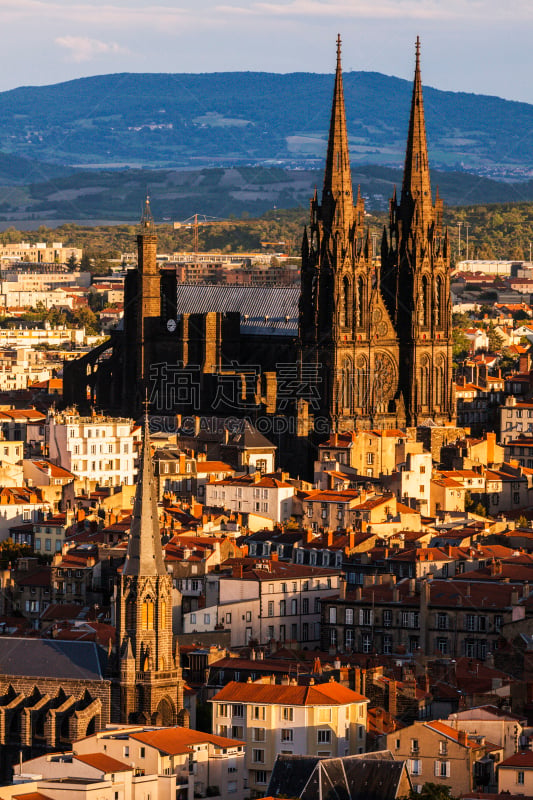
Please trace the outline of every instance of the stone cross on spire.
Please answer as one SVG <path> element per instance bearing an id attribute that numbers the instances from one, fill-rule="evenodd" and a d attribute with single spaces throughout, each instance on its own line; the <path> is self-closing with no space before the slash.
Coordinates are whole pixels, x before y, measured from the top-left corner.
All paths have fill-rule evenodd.
<path id="1" fill-rule="evenodd" d="M 341 39 L 339 34 L 337 40 L 337 59 L 333 101 L 331 115 L 322 200 L 322 208 L 325 213 L 324 218 L 325 223 L 329 226 L 331 231 L 343 230 L 347 232 L 353 220 L 353 194 L 348 143 L 343 85 L 341 57 Z"/>
<path id="2" fill-rule="evenodd" d="M 161 575 L 166 575 L 161 541 L 157 501 L 156 483 L 154 478 L 151 455 L 148 416 L 145 412 L 143 431 L 142 451 L 128 544 L 127 554 L 123 570 L 123 575 L 145 577 Z"/>
<path id="3" fill-rule="evenodd" d="M 416 60 L 405 163 L 402 188 L 401 203 L 412 205 L 412 211 L 416 217 L 416 223 L 425 234 L 433 219 L 433 208 L 431 192 L 425 123 L 420 62 L 420 40 L 417 36 L 416 45 Z"/>

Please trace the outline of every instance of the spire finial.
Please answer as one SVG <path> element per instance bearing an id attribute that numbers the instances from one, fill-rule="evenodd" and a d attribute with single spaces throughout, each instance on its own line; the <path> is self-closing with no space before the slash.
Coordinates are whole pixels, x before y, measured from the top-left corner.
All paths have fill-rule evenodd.
<path id="1" fill-rule="evenodd" d="M 420 59 L 420 38 L 417 34 L 416 43 L 416 60 L 417 64 L 419 63 Z"/>
<path id="2" fill-rule="evenodd" d="M 154 222 L 150 206 L 150 197 L 147 193 L 146 197 L 141 218 L 141 225 L 146 228 L 153 227 Z"/>
<path id="3" fill-rule="evenodd" d="M 341 64 L 341 45 L 342 43 L 340 33 L 337 36 L 337 67 L 339 68 Z"/>

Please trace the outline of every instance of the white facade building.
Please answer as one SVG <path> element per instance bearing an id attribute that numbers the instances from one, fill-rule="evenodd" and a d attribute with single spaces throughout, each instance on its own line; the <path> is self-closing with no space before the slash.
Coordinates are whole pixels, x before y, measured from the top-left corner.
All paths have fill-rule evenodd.
<path id="1" fill-rule="evenodd" d="M 50 412 L 45 428 L 45 435 L 51 461 L 76 474 L 77 477 L 95 481 L 102 486 L 133 485 L 136 476 L 135 459 L 136 453 L 134 443 L 140 436 L 131 419 L 106 417 L 101 415 L 82 417 L 73 410 L 59 413 Z"/>
<path id="2" fill-rule="evenodd" d="M 294 493 L 294 486 L 275 474 L 265 475 L 256 472 L 254 474 L 207 483 L 205 487 L 205 504 L 210 507 L 220 508 L 243 513 L 258 513 L 276 522 L 284 521 L 290 518 L 292 513 L 292 500 Z"/>

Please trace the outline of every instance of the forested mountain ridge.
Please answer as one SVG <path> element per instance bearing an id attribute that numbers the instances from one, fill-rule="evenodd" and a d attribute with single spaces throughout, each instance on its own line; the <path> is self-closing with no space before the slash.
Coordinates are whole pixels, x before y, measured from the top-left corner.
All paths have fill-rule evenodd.
<path id="1" fill-rule="evenodd" d="M 0 93 L 0 151 L 59 164 L 175 166 L 275 163 L 312 166 L 324 159 L 334 75 L 309 73 L 286 74 L 235 72 L 231 73 L 179 74 L 130 73 L 96 76 L 43 87 L 23 87 Z M 424 99 L 431 162 L 434 167 L 472 171 L 482 174 L 526 177 L 533 162 L 533 105 L 493 97 L 424 87 Z M 402 166 L 411 94 L 411 82 L 374 72 L 347 72 L 344 82 L 351 155 L 354 162 Z"/>

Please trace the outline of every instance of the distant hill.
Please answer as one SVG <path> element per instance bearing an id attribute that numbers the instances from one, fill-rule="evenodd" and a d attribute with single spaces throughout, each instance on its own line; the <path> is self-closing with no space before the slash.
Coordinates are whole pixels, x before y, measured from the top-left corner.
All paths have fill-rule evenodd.
<path id="1" fill-rule="evenodd" d="M 315 186 L 322 187 L 322 170 L 284 169 L 277 167 L 246 167 L 187 170 L 136 169 L 120 170 L 96 170 L 78 169 L 67 175 L 59 175 L 27 185 L 6 185 L 15 181 L 5 181 L 2 187 L 2 165 L 11 159 L 0 157 L 0 224 L 5 228 L 9 222 L 24 227 L 24 222 L 30 220 L 56 224 L 60 221 L 102 221 L 134 223 L 139 219 L 144 197 L 149 192 L 156 221 L 182 221 L 197 212 L 226 220 L 231 217 L 254 217 L 276 208 L 302 208 L 306 210 Z M 476 204 L 533 201 L 533 181 L 513 182 L 498 181 L 466 173 L 444 172 L 432 170 L 433 191 L 437 186 L 446 206 L 465 206 Z M 401 170 L 371 165 L 353 165 L 354 192 L 359 184 L 368 208 L 373 211 L 386 210 L 395 185 L 400 187 L 402 178 Z M 24 171 L 16 159 L 11 173 L 23 175 Z M 42 165 L 31 174 L 46 177 Z"/>
<path id="2" fill-rule="evenodd" d="M 28 158 L 69 165 L 120 165 L 161 167 L 206 166 L 273 163 L 311 167 L 320 165 L 324 155 L 334 75 L 303 73 L 280 74 L 235 72 L 204 74 L 122 74 L 97 76 L 44 87 L 23 87 L 0 94 L 0 150 Z M 533 105 L 487 96 L 439 91 L 426 86 L 424 98 L 432 167 L 468 171 L 491 176 L 527 178 L 533 162 Z M 346 72 L 345 91 L 352 161 L 400 167 L 403 161 L 411 90 L 411 82 L 373 72 Z"/>

